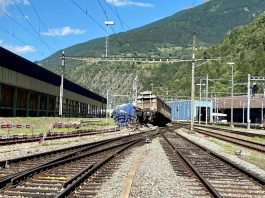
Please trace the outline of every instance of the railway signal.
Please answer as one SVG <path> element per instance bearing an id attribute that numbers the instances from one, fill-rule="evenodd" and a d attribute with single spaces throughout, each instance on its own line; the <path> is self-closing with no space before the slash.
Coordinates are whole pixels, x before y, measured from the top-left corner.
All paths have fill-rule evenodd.
<path id="1" fill-rule="evenodd" d="M 252 97 L 254 97 L 258 90 L 258 85 L 255 83 L 253 83 L 252 90 Z"/>

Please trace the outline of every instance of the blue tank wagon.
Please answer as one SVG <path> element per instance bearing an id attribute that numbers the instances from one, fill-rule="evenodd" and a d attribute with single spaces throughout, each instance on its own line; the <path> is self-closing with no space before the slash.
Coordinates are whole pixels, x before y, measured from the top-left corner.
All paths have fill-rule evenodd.
<path id="1" fill-rule="evenodd" d="M 113 110 L 112 116 L 118 126 L 123 127 L 128 127 L 129 124 L 135 125 L 139 123 L 143 123 L 142 118 L 142 111 L 138 108 L 132 104 L 123 104 L 118 106 Z"/>

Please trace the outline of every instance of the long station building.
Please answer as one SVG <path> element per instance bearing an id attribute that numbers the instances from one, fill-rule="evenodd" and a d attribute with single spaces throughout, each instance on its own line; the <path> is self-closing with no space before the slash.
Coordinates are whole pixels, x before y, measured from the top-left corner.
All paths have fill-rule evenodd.
<path id="1" fill-rule="evenodd" d="M 25 59 L 1 47 L 0 48 L 0 117 L 12 117 L 17 116 L 21 117 L 28 116 L 34 117 L 35 116 L 58 116 L 59 112 L 59 90 L 61 82 L 61 78 L 60 76 Z M 68 117 L 103 117 L 106 113 L 106 98 L 105 98 L 64 78 L 63 116 Z"/>

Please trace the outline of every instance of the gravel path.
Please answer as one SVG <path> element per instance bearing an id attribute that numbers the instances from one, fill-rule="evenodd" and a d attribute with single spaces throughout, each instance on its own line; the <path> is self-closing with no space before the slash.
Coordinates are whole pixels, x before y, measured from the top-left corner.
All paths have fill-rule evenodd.
<path id="1" fill-rule="evenodd" d="M 119 168 L 115 171 L 110 179 L 102 185 L 100 190 L 95 198 L 116 198 L 120 197 L 120 194 L 122 190 L 124 183 L 130 168 L 133 161 L 137 159 L 146 149 L 145 147 L 136 147 L 126 153 L 125 152 L 126 157 L 121 160 L 121 164 Z"/>
<path id="2" fill-rule="evenodd" d="M 179 197 L 188 198 L 190 193 L 185 184 L 186 182 L 184 178 L 176 176 L 172 167 L 158 139 L 155 139 L 152 143 L 148 145 L 149 147 L 149 152 L 142 162 L 140 162 L 137 172 L 133 182 L 133 186 L 131 192 L 131 198 L 162 198 L 160 197 L 166 198 Z"/>
<path id="3" fill-rule="evenodd" d="M 146 145 L 136 148 L 131 151 L 131 154 L 126 157 L 121 165 L 118 170 L 116 170 L 111 179 L 104 183 L 102 187 L 97 196 L 97 198 L 119 198 L 128 173 L 133 162 L 139 158 L 146 150 L 149 150 L 143 161 L 139 163 L 136 174 L 133 181 L 130 198 L 165 198 L 182 197 L 189 198 L 190 193 L 187 188 L 185 184 L 185 180 L 181 177 L 176 176 L 170 163 L 157 137 L 151 144 Z"/>
<path id="4" fill-rule="evenodd" d="M 224 153 L 224 149 L 221 147 L 215 144 L 204 138 L 198 134 L 190 134 L 186 133 L 186 129 L 177 129 L 178 133 L 189 139 L 194 141 L 200 145 L 209 149 L 216 153 L 241 166 L 265 179 L 265 170 L 262 169 L 250 163 L 240 159 L 236 156 Z"/>
<path id="5" fill-rule="evenodd" d="M 71 138 L 66 138 L 54 140 L 48 140 L 41 144 L 37 142 L 28 143 L 11 145 L 3 146 L 1 146 L 0 155 L 0 161 L 5 160 L 21 157 L 31 155 L 60 149 L 88 143 L 117 137 L 127 135 L 133 132 L 124 131 L 120 131 L 118 132 L 104 133 L 104 134 L 88 136 L 79 137 Z"/>

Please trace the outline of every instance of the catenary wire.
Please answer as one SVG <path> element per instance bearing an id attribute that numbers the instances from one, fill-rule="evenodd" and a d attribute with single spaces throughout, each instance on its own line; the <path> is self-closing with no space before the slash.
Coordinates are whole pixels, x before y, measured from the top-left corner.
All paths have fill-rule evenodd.
<path id="1" fill-rule="evenodd" d="M 49 31 L 43 20 L 41 18 L 37 11 L 33 5 L 31 1 L 32 0 L 29 0 L 30 5 L 34 11 L 37 16 L 38 16 L 39 20 L 42 24 L 43 26 L 46 30 L 47 31 Z M 58 49 L 62 49 L 61 48 L 57 42 L 56 43 L 55 39 L 52 39 L 54 43 L 57 47 Z"/>
<path id="2" fill-rule="evenodd" d="M 15 5 L 18 10 L 23 17 L 28 23 L 31 27 L 35 33 L 40 39 L 40 41 L 51 51 L 49 52 L 53 52 L 53 50 L 57 50 L 53 48 L 46 43 L 40 35 L 33 25 L 23 12 L 19 7 L 16 2 L 12 0 L 12 1 Z"/>

